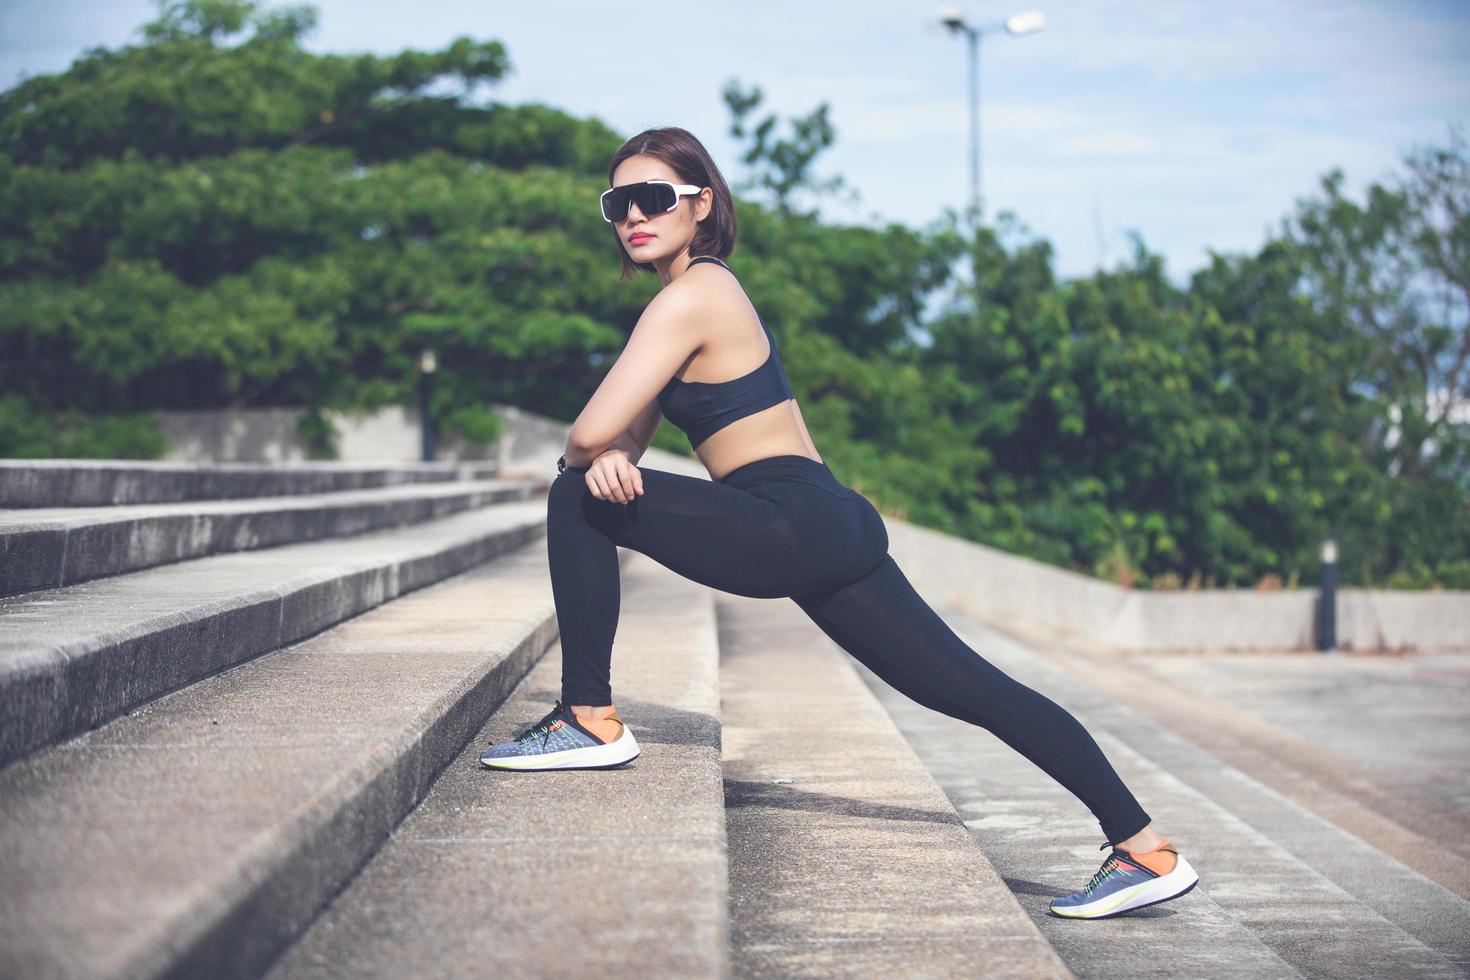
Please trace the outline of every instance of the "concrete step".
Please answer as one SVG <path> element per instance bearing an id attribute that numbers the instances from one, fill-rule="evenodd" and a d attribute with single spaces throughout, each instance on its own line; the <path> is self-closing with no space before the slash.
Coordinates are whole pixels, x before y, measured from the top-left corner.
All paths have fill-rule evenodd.
<path id="1" fill-rule="evenodd" d="M 264 969 L 376 849 L 553 641 L 556 625 L 543 537 L 501 553 L 496 560 L 392 602 L 307 640 L 175 692 L 105 726 L 0 770 L 0 975 L 20 977 L 255 977 Z"/>
<path id="2" fill-rule="evenodd" d="M 987 660 L 1071 710 L 1085 725 L 1156 823 L 1198 870 L 1202 881 L 1187 897 L 1109 921 L 1107 943 L 1084 924 L 1049 915 L 1048 899 L 1079 888 L 1106 856 L 1097 822 L 1078 800 L 989 732 L 915 705 L 863 668 L 863 675 L 963 815 L 972 833 L 1048 940 L 1078 976 L 1462 976 L 1454 960 L 1470 929 L 1465 901 L 1167 730 L 1116 703 L 1015 640 L 949 609 L 945 619 Z M 1304 841 L 1311 841 L 1311 856 L 1295 850 Z M 1367 892 L 1343 887 L 1350 879 Z"/>
<path id="3" fill-rule="evenodd" d="M 1051 660 L 1108 697 L 1135 710 L 1458 895 L 1470 901 L 1470 651 L 1464 654 L 1284 653 L 1175 654 L 1109 653 L 1013 633 L 1022 644 Z"/>
<path id="4" fill-rule="evenodd" d="M 197 559 L 0 600 L 0 726 L 0 765 L 96 725 L 155 697 L 312 634 L 391 599 L 464 570 L 546 533 L 543 498 L 474 510 L 404 528 L 372 532 L 351 537 Z"/>
<path id="5" fill-rule="evenodd" d="M 1225 809 L 1330 883 L 1445 959 L 1463 974 L 1470 975 L 1470 902 L 1458 891 L 1416 869 L 1409 861 L 1375 842 L 1384 839 L 1399 847 L 1423 831 L 1415 798 L 1406 798 L 1397 823 L 1372 817 L 1352 800 L 1332 800 L 1334 784 L 1309 768 L 1297 772 L 1294 785 L 1287 785 L 1281 772 L 1269 768 L 1266 775 L 1284 784 L 1277 787 L 1235 761 L 1242 756 L 1228 742 L 1204 743 L 1189 730 L 1160 723 L 1141 708 L 1122 703 L 1094 681 L 1095 667 L 1084 674 L 1072 658 L 1058 663 L 1050 650 L 1046 655 L 1080 693 L 1096 700 L 1112 717 L 1104 722 L 1117 737 L 1183 783 Z M 1438 848 L 1445 881 L 1464 888 L 1464 857 L 1446 846 Z M 1281 732 L 1271 761 L 1289 765 L 1294 761 L 1290 734 Z M 1375 960 L 1354 950 L 1348 954 L 1354 970 L 1374 967 Z M 1185 704 L 1191 703 L 1182 689 L 1157 692 Z M 1223 734 L 1230 720 L 1216 715 L 1210 727 Z M 1443 975 L 1437 964 L 1424 975 Z M 1150 690 L 1150 683 L 1140 679 L 1135 686 Z M 1211 713 L 1224 705 L 1196 709 Z M 1027 644 L 1013 640 L 1013 644 L 1031 651 Z M 1232 751 L 1227 758 L 1216 746 Z M 1418 852 L 1411 847 L 1404 849 L 1417 858 Z"/>
<path id="6" fill-rule="evenodd" d="M 731 929 L 734 972 L 739 977 L 1069 977 L 1069 972 L 970 837 L 953 805 L 854 670 L 854 663 L 792 603 L 721 595 L 719 599 L 724 727 L 723 754 L 731 878 Z"/>
<path id="7" fill-rule="evenodd" d="M 445 481 L 332 493 L 105 507 L 0 511 L 0 597 L 43 588 L 49 588 L 198 557 L 362 533 L 373 529 L 420 522 L 504 501 L 529 498 L 544 484 L 531 481 Z"/>
<path id="8" fill-rule="evenodd" d="M 343 491 L 415 483 L 487 478 L 497 475 L 497 464 L 490 462 L 458 463 L 388 463 L 300 462 L 261 464 L 239 463 L 188 463 L 151 461 L 77 459 L 0 459 L 0 507 L 53 507 L 100 506 Z"/>
<path id="9" fill-rule="evenodd" d="M 613 662 L 614 702 L 643 749 L 640 757 L 619 769 L 520 773 L 485 769 L 477 762 L 482 746 L 509 739 L 547 712 L 560 694 L 561 660 L 559 643 L 533 669 L 358 876 L 267 975 L 271 978 L 544 977 L 581 975 L 710 978 L 727 976 L 727 876 L 724 814 L 720 778 L 720 708 L 712 592 L 626 550 L 621 615 Z"/>

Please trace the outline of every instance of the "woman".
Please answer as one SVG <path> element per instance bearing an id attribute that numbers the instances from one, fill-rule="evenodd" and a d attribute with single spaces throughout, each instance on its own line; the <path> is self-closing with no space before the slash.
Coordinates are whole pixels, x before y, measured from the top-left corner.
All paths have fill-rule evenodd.
<path id="1" fill-rule="evenodd" d="M 888 536 L 880 515 L 864 497 L 837 480 L 815 449 L 769 331 L 724 261 L 735 241 L 735 215 L 727 185 L 699 140 L 681 128 L 647 130 L 624 145 L 612 159 L 601 211 L 617 237 L 625 279 L 637 268 L 656 272 L 665 286 L 645 308 L 622 353 L 573 425 L 548 501 L 547 545 L 563 655 L 562 698 L 538 724 L 481 754 L 485 767 L 522 770 L 610 768 L 628 763 L 641 751 L 611 703 L 610 659 L 621 599 L 617 546 L 638 550 L 689 579 L 726 592 L 761 598 L 789 597 L 837 644 L 915 702 L 990 730 L 1078 796 L 1096 816 L 1113 850 L 1084 889 L 1050 903 L 1055 915 L 1097 919 L 1180 896 L 1193 888 L 1198 876 L 1151 822 L 1082 725 L 1061 706 L 998 670 L 962 641 L 918 595 L 888 553 Z M 685 432 L 713 481 L 636 466 L 664 415 Z"/>

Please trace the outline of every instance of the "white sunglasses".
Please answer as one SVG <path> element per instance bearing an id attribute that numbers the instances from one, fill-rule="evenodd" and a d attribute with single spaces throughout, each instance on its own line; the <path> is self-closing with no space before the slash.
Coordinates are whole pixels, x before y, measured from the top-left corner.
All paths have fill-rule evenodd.
<path id="1" fill-rule="evenodd" d="M 611 188 L 603 192 L 600 199 L 602 216 L 610 223 L 625 219 L 629 211 L 630 202 L 636 202 L 644 215 L 649 216 L 674 210 L 680 196 L 700 193 L 703 188 L 695 185 L 678 184 L 662 179 L 652 179 Z"/>

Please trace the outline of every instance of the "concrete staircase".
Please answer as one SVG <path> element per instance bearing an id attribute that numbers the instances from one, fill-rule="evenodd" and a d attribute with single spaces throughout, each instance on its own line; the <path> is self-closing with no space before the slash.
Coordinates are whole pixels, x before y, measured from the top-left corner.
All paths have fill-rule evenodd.
<path id="1" fill-rule="evenodd" d="M 1097 677 L 1098 665 L 1068 664 L 1080 655 L 1035 639 L 1027 642 L 950 609 L 944 617 L 971 646 L 1020 681 L 1042 691 L 1079 717 L 1161 828 L 1187 854 L 1202 878 L 1188 897 L 1115 919 L 1111 939 L 1126 937 L 1127 943 L 1099 942 L 1093 933 L 1047 913 L 1046 903 L 1079 868 L 1100 863 L 1102 837 L 1095 821 L 1077 800 L 989 733 L 917 706 L 859 664 L 856 668 L 959 810 L 972 836 L 1042 933 L 1077 976 L 1208 977 L 1462 977 L 1470 973 L 1470 909 L 1452 848 L 1439 847 L 1436 881 L 1153 719 L 1145 706 L 1155 691 L 1136 673 L 1124 678 L 1115 657 Z M 1320 792 L 1312 772 L 1295 773 L 1291 796 L 1307 799 Z M 1195 722 L 1219 734 L 1226 720 L 1201 711 Z M 1412 835 L 1413 811 L 1400 811 L 1397 835 Z M 1129 704 L 1122 688 L 1146 692 Z M 1179 694 L 1164 689 L 1156 695 L 1169 702 Z"/>
<path id="2" fill-rule="evenodd" d="M 1098 828 L 1080 804 L 988 733 L 910 703 L 841 652 L 789 602 L 717 594 L 627 550 L 613 681 L 617 702 L 644 754 L 622 770 L 531 773 L 483 770 L 477 752 L 541 717 L 559 694 L 560 646 L 546 563 L 544 481 L 502 478 L 486 467 L 207 467 L 59 461 L 0 465 L 0 613 L 0 977 L 563 977 L 582 972 L 653 977 L 1306 976 L 1465 976 L 1470 918 L 1463 898 L 1101 691 L 1083 665 L 945 610 L 978 651 L 1076 712 L 1204 877 L 1190 897 L 1127 917 L 1080 924 L 1048 916 L 1045 900 L 1081 885 L 1100 860 Z"/>

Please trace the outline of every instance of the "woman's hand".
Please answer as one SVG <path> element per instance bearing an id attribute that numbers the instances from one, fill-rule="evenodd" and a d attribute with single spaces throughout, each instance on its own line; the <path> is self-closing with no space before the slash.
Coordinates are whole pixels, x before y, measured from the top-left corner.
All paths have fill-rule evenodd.
<path id="1" fill-rule="evenodd" d="M 642 495 L 644 490 L 641 472 L 631 461 L 627 451 L 620 449 L 609 449 L 593 460 L 588 469 L 585 478 L 588 487 L 594 497 L 626 504 L 637 495 Z"/>

